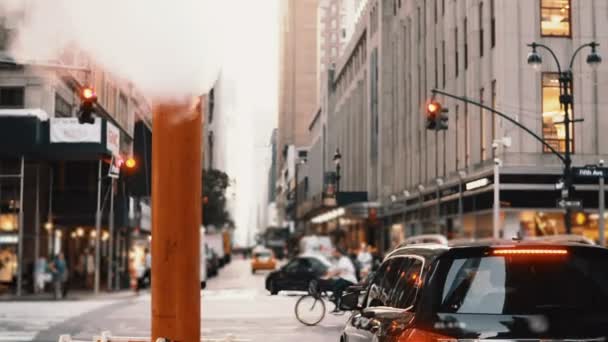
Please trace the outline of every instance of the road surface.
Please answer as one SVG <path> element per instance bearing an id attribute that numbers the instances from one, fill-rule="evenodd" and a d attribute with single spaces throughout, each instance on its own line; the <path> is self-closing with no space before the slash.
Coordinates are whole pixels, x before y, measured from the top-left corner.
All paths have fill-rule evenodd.
<path id="1" fill-rule="evenodd" d="M 222 269 L 218 277 L 210 280 L 207 289 L 203 291 L 202 308 L 203 312 L 202 327 L 203 338 L 221 338 L 229 334 L 244 340 L 265 342 L 294 341 L 327 342 L 339 341 L 339 333 L 347 317 L 328 315 L 320 325 L 315 327 L 302 326 L 294 317 L 294 304 L 298 297 L 285 294 L 270 297 L 264 288 L 265 273 L 251 274 L 248 261 L 237 259 Z M 93 299 L 74 301 L 0 302 L 0 342 L 8 341 L 15 342 L 27 341 L 48 342 L 57 342 L 59 334 L 70 334 L 73 338 L 87 341 L 104 330 L 108 330 L 117 336 L 150 336 L 150 294 L 144 292 L 138 296 L 127 294 L 120 296 L 97 297 Z"/>

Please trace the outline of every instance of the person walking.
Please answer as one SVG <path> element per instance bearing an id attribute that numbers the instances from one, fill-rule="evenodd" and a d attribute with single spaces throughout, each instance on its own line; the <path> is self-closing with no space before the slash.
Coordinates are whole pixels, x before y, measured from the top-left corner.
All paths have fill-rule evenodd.
<path id="1" fill-rule="evenodd" d="M 86 281 L 85 281 L 87 290 L 88 289 L 93 289 L 94 283 L 95 265 L 95 261 L 90 249 L 87 249 L 85 253 L 85 273 Z"/>
<path id="2" fill-rule="evenodd" d="M 369 246 L 365 243 L 361 243 L 359 252 L 357 256 L 357 260 L 361 268 L 361 273 L 360 278 L 364 278 L 371 272 L 372 268 L 373 259 L 372 255 L 369 250 Z"/>
<path id="3" fill-rule="evenodd" d="M 145 251 L 145 255 L 144 258 L 145 266 L 144 277 L 146 287 L 151 285 L 151 276 L 152 260 L 152 256 L 149 250 L 146 247 Z"/>
<path id="4" fill-rule="evenodd" d="M 56 300 L 63 298 L 67 294 L 67 290 L 64 290 L 63 288 L 67 280 L 67 267 L 63 253 L 58 253 L 54 258 L 50 265 L 50 269 L 52 274 L 52 278 L 54 286 L 54 295 Z"/>

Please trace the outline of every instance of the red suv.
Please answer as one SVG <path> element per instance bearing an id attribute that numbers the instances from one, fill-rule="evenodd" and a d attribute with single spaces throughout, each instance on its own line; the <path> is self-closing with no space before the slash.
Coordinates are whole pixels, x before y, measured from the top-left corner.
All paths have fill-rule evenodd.
<path id="1" fill-rule="evenodd" d="M 385 341 L 396 342 L 467 341 L 608 341 L 608 249 L 574 243 L 510 242 L 500 243 L 471 244 L 460 247 L 448 247 L 441 245 L 416 245 L 399 248 L 388 255 L 363 294 L 356 288 L 343 296 L 341 308 L 354 311 L 341 335 L 341 342 Z"/>

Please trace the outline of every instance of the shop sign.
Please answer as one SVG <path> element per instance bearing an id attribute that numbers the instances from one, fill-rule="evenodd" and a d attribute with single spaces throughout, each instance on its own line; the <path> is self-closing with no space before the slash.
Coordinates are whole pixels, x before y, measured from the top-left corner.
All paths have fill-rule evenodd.
<path id="1" fill-rule="evenodd" d="M 573 167 L 572 169 L 575 177 L 584 178 L 606 178 L 608 175 L 608 168 L 603 167 L 589 166 L 584 167 Z"/>
<path id="2" fill-rule="evenodd" d="M 17 244 L 19 239 L 18 235 L 16 234 L 11 234 L 9 235 L 0 235 L 0 244 Z"/>
<path id="3" fill-rule="evenodd" d="M 151 231 L 151 207 L 144 203 L 140 202 L 141 213 L 140 224 L 141 229 L 145 231 Z"/>
<path id="4" fill-rule="evenodd" d="M 111 151 L 113 156 L 119 156 L 120 152 L 120 130 L 110 122 L 107 122 L 106 139 L 106 148 Z"/>
<path id="5" fill-rule="evenodd" d="M 482 178 L 466 183 L 466 185 L 465 186 L 467 191 L 472 190 L 486 186 L 490 183 L 489 179 L 487 178 Z"/>
<path id="6" fill-rule="evenodd" d="M 95 119 L 94 124 L 80 124 L 77 118 L 50 118 L 50 143 L 101 143 L 101 120 Z"/>
<path id="7" fill-rule="evenodd" d="M 564 209 L 578 209 L 582 208 L 583 204 L 582 205 L 582 200 L 578 200 L 570 199 L 571 200 L 565 199 L 559 199 L 557 202 L 557 206 Z"/>

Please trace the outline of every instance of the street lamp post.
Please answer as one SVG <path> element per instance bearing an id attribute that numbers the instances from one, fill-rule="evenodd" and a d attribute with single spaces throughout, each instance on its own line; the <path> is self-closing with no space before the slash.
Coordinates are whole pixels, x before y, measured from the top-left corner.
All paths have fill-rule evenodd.
<path id="1" fill-rule="evenodd" d="M 548 51 L 554 59 L 557 66 L 559 76 L 560 94 L 559 101 L 564 109 L 564 121 L 555 124 L 561 124 L 565 125 L 565 137 L 566 143 L 563 157 L 564 167 L 563 173 L 564 185 L 564 189 L 562 192 L 562 199 L 570 199 L 573 192 L 573 184 L 571 164 L 572 164 L 571 155 L 571 124 L 582 121 L 582 119 L 571 119 L 570 115 L 570 111 L 572 103 L 572 96 L 570 93 L 570 89 L 572 81 L 572 71 L 573 63 L 579 51 L 586 47 L 591 47 L 591 52 L 587 57 L 587 63 L 594 68 L 601 63 L 601 58 L 595 49 L 600 45 L 595 42 L 584 44 L 577 48 L 571 57 L 567 70 L 563 70 L 555 53 L 546 45 L 534 42 L 528 45 L 533 49 L 528 56 L 527 63 L 539 71 L 542 64 L 542 57 L 537 51 L 538 48 L 542 48 Z M 570 208 L 566 206 L 564 220 L 567 235 L 571 233 L 572 226 L 571 217 L 572 212 Z"/>
<path id="2" fill-rule="evenodd" d="M 458 207 L 458 213 L 461 233 L 463 229 L 464 231 L 463 212 L 463 193 L 462 184 L 465 179 L 466 175 L 466 171 L 461 170 L 459 172 L 458 170 L 459 183 L 459 187 L 458 185 L 459 190 Z"/>
<path id="3" fill-rule="evenodd" d="M 444 183 L 443 179 L 441 178 L 437 178 L 436 181 L 436 197 L 437 201 L 436 212 L 436 225 L 437 233 L 441 233 L 442 229 L 441 228 L 441 187 Z"/>
<path id="4" fill-rule="evenodd" d="M 335 164 L 336 170 L 336 193 L 338 194 L 340 191 L 341 170 L 341 160 L 342 156 L 338 147 L 333 157 L 333 160 Z"/>

